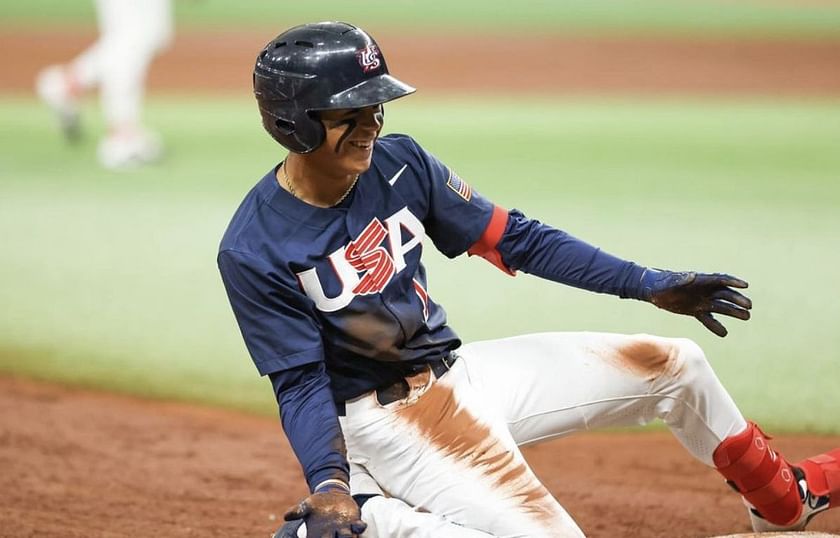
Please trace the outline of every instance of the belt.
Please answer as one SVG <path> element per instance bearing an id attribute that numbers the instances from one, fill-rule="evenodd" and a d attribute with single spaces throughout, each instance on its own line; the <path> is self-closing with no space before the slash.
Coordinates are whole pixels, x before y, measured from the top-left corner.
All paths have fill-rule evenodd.
<path id="1" fill-rule="evenodd" d="M 409 386 L 404 377 L 389 385 L 375 389 L 377 401 L 382 405 L 386 405 L 407 398 L 410 392 Z M 455 362 L 457 358 L 456 353 L 449 353 L 443 357 L 430 361 L 426 364 L 435 375 L 438 379 L 449 370 Z M 336 402 L 336 406 L 339 416 L 346 416 L 346 407 L 345 402 Z"/>

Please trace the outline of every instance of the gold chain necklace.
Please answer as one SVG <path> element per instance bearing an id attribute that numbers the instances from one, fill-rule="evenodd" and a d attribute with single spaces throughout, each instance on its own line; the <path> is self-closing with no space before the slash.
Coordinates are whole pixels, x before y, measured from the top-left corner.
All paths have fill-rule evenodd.
<path id="1" fill-rule="evenodd" d="M 281 168 L 286 185 L 290 193 L 296 198 L 301 199 L 296 190 L 291 182 L 286 170 L 286 162 L 284 159 Z M 340 205 L 348 196 L 355 186 L 359 178 L 359 174 L 357 174 L 351 184 L 339 199 L 331 205 L 331 207 Z"/>

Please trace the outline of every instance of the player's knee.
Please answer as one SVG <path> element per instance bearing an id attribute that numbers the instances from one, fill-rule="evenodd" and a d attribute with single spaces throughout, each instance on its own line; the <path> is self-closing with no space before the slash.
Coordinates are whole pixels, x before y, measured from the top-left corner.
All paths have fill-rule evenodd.
<path id="1" fill-rule="evenodd" d="M 714 375 L 705 353 L 697 343 L 689 339 L 683 338 L 669 340 L 673 349 L 672 354 L 672 362 L 667 371 L 669 375 L 679 380 L 684 384 L 692 386 L 699 381 Z"/>
<path id="2" fill-rule="evenodd" d="M 676 367 L 675 363 L 681 359 L 682 346 L 679 340 L 664 338 L 643 334 L 638 334 L 630 338 L 629 342 L 620 349 L 619 360 L 632 372 L 651 381 L 670 374 Z"/>
<path id="3" fill-rule="evenodd" d="M 680 384 L 689 384 L 711 373 L 711 369 L 704 353 L 700 346 L 691 340 L 683 338 L 664 338 L 647 335 L 635 335 L 629 345 L 621 350 L 621 360 L 634 371 L 652 381 L 659 379 L 666 380 L 671 384 L 676 380 Z"/>

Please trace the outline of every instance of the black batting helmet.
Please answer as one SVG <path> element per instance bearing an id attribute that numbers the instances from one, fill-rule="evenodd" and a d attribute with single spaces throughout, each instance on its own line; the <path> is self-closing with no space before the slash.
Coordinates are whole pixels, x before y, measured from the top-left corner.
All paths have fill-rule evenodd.
<path id="1" fill-rule="evenodd" d="M 265 129 L 279 143 L 293 152 L 308 153 L 320 146 L 325 137 L 324 127 L 313 112 L 332 109 L 359 108 L 381 104 L 414 92 L 414 88 L 392 77 L 374 39 L 364 31 L 349 24 L 338 22 L 321 22 L 298 26 L 286 31 L 267 44 L 257 58 L 253 76 L 254 90 Z"/>

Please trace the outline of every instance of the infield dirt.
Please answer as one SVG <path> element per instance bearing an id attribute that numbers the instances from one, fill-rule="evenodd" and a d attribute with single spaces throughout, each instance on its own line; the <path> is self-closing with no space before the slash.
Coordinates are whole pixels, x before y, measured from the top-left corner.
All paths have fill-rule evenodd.
<path id="1" fill-rule="evenodd" d="M 490 37 L 376 35 L 394 74 L 419 88 L 421 93 L 489 93 L 507 95 L 513 100 L 522 94 L 651 93 L 806 95 L 840 96 L 839 40 L 682 39 L 539 37 L 498 40 Z M 239 92 L 250 94 L 251 72 L 256 54 L 271 36 L 248 32 L 211 33 L 194 31 L 177 33 L 173 46 L 152 64 L 149 89 L 197 92 Z M 68 61 L 96 38 L 96 34 L 85 30 L 47 31 L 5 28 L 0 34 L 0 50 L 7 51 L 0 61 L 0 91 L 32 91 L 35 74 L 46 64 Z"/>
<path id="2" fill-rule="evenodd" d="M 78 537 L 159 536 L 268 536 L 278 526 L 284 510 L 306 493 L 302 474 L 276 420 L 186 404 L 155 402 L 69 388 L 0 376 L 0 536 Z M 739 499 L 714 471 L 693 460 L 668 433 L 580 434 L 525 449 L 526 458 L 554 496 L 564 505 L 590 537 L 700 537 L 749 531 L 747 516 Z M 840 437 L 780 436 L 774 444 L 794 460 L 840 445 Z M 814 520 L 812 530 L 840 532 L 839 509 Z"/>

